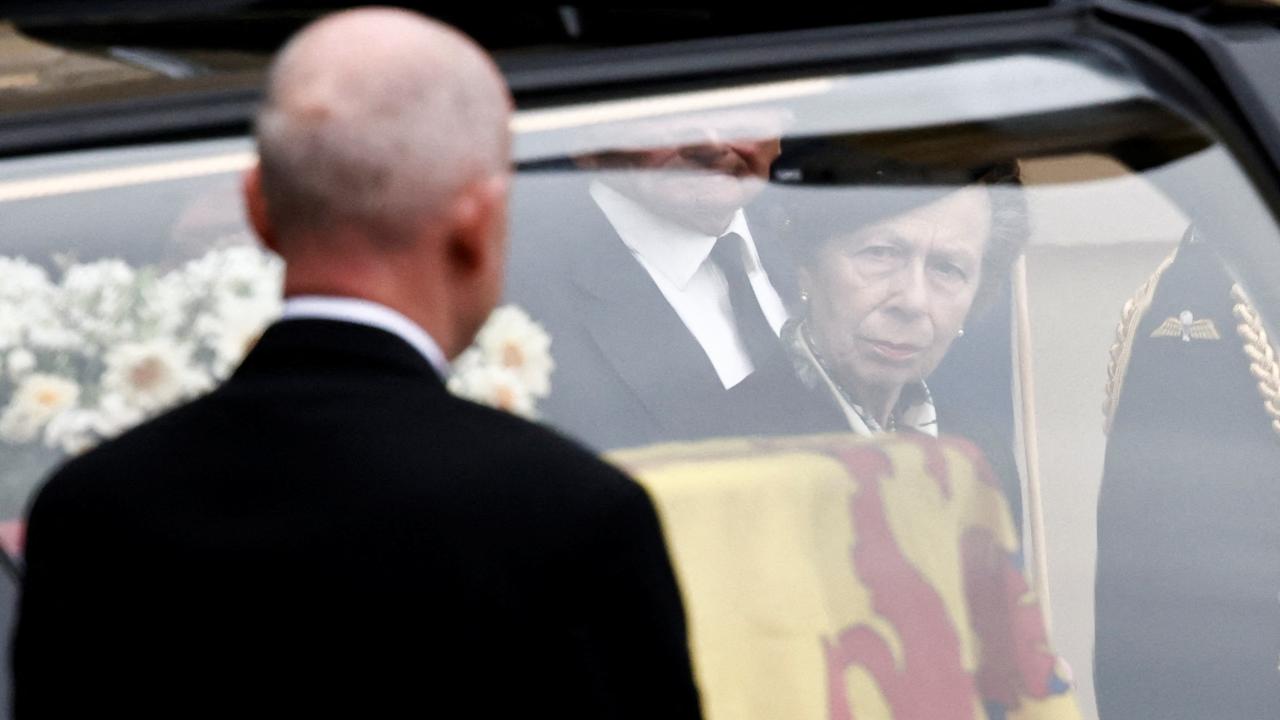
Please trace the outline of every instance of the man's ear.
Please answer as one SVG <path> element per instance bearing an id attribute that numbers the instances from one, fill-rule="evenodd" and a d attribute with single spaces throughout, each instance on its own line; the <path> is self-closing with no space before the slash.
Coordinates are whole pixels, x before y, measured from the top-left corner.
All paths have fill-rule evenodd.
<path id="1" fill-rule="evenodd" d="M 449 261 L 460 271 L 466 273 L 485 270 L 493 263 L 501 263 L 505 254 L 505 244 L 507 213 L 507 198 L 509 179 L 506 174 L 496 174 L 467 185 L 457 196 L 450 211 L 451 229 L 447 240 Z"/>
<path id="2" fill-rule="evenodd" d="M 267 208 L 267 203 L 262 191 L 261 180 L 261 168 L 258 163 L 244 173 L 242 185 L 242 191 L 248 220 L 262 243 L 266 247 L 274 252 L 278 252 L 274 226 L 272 225 Z"/>

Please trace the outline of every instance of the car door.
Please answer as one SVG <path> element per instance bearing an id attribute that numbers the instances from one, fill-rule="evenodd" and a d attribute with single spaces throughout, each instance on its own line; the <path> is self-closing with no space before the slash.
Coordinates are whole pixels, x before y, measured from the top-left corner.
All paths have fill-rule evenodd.
<path id="1" fill-rule="evenodd" d="M 1197 62 L 1169 37 L 1183 19 L 1112 7 L 1060 6 L 593 49 L 507 49 L 498 56 L 517 97 L 508 292 L 474 348 L 456 360 L 452 390 L 547 423 L 636 471 L 661 509 L 685 595 L 705 713 L 716 718 L 909 716 L 946 661 L 970 693 L 934 698 L 959 713 L 1066 712 L 1055 704 L 1071 690 L 1084 717 L 1257 715 L 1280 704 L 1280 568 L 1274 561 L 1280 397 L 1274 329 L 1280 274 L 1271 109 L 1248 101 L 1250 67 Z M 106 105 L 78 95 L 21 107 L 0 124 L 0 207 L 0 533 L 14 577 L 20 574 L 21 515 L 51 467 L 222 381 L 279 309 L 280 261 L 256 246 L 239 210 L 238 175 L 255 161 L 248 124 L 256 71 L 214 87 L 122 90 Z M 847 513 L 856 484 L 814 484 L 805 460 L 778 449 L 786 437 L 870 434 L 865 363 L 830 349 L 867 335 L 866 283 L 842 280 L 834 271 L 890 232 L 889 253 L 928 227 L 918 282 L 950 282 L 947 237 L 976 237 L 980 267 L 966 268 L 982 304 L 904 311 L 924 339 L 876 338 L 892 352 L 939 351 L 901 386 L 925 387 L 932 415 L 900 433 L 938 434 L 979 450 L 997 487 L 980 522 L 915 494 L 891 506 L 888 545 L 943 610 L 890 620 L 882 609 L 852 609 L 875 585 L 845 558 L 861 527 Z M 1025 600 L 1043 614 L 1012 633 L 1040 650 L 1004 658 L 1022 678 L 1039 662 L 1044 686 L 1001 694 L 981 682 L 994 663 L 979 617 L 1014 628 L 1014 613 L 976 603 L 946 551 L 977 525 L 990 528 L 1009 564 L 1026 572 Z M 781 347 L 766 357 L 750 349 L 726 271 L 705 258 L 724 227 L 740 236 L 752 294 Z M 893 672 L 855 662 L 834 666 L 826 649 L 845 628 L 866 626 L 897 654 Z M 957 236 L 955 216 L 918 213 L 981 186 L 982 232 Z M 711 461 L 703 454 L 652 455 L 670 446 L 729 449 L 735 461 L 684 474 L 671 468 Z M 1275 57 L 1274 27 L 1252 27 L 1252 57 Z M 949 308 L 962 317 L 962 333 L 934 339 Z M 1017 181 L 988 182 L 994 169 L 1013 167 Z M 932 641 L 950 631 L 958 640 L 944 653 Z M 743 438 L 773 445 L 725 447 Z M 695 219 L 719 214 L 710 231 Z"/>

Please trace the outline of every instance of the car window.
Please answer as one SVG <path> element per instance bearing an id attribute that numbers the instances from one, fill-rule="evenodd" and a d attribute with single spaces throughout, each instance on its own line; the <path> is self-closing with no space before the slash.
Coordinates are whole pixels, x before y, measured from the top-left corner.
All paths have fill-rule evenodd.
<path id="1" fill-rule="evenodd" d="M 117 434 L 181 400 L 205 392 L 230 371 L 266 321 L 279 310 L 280 263 L 257 248 L 247 233 L 239 203 L 237 173 L 253 159 L 247 140 L 216 141 L 72 153 L 6 161 L 0 173 L 2 220 L 0 343 L 5 352 L 4 407 L 0 420 L 5 454 L 2 504 L 6 520 L 19 518 L 37 482 L 52 464 Z"/>
<path id="2" fill-rule="evenodd" d="M 453 391 L 542 421 L 638 472 L 662 512 L 686 594 L 703 699 L 713 717 L 794 717 L 778 709 L 887 708 L 894 711 L 939 669 L 927 659 L 894 679 L 852 662 L 832 671 L 830 644 L 870 582 L 846 561 L 854 536 L 842 509 L 855 484 L 816 487 L 813 439 L 790 447 L 783 438 L 938 435 L 976 452 L 987 486 L 982 524 L 1031 585 L 1008 585 L 1040 600 L 1053 681 L 1022 700 L 1053 704 L 1071 679 L 1083 716 L 1094 717 L 1094 619 L 1125 647 L 1098 646 L 1098 687 L 1163 651 L 1139 611 L 1158 599 L 1131 592 L 1133 577 L 1163 567 L 1180 599 L 1230 589 L 1230 603 L 1163 606 L 1224 633 L 1209 650 L 1268 648 L 1230 608 L 1276 602 L 1265 519 L 1277 499 L 1251 472 L 1276 453 L 1280 389 L 1266 309 L 1257 304 L 1258 258 L 1279 259 L 1277 228 L 1264 202 L 1214 130 L 1115 58 L 1081 50 L 1032 48 L 896 66 L 734 82 L 524 110 L 517 115 L 507 288 L 503 304 L 454 367 Z M 0 160 L 0 539 L 18 556 L 23 509 L 50 468 L 178 402 L 215 389 L 279 311 L 280 261 L 254 244 L 238 201 L 238 174 L 254 161 L 250 140 L 231 137 Z M 914 495 L 892 501 L 887 533 L 930 588 L 965 584 L 925 543 L 950 511 Z M 1188 462 L 1225 464 L 1252 489 L 1230 508 L 1260 522 L 1241 528 L 1227 555 L 1207 537 L 1194 504 L 1215 492 L 1178 479 Z M 939 623 L 973 622 L 983 613 L 965 591 L 940 591 Z M 976 673 L 985 630 L 959 629 L 954 661 Z M 692 580 L 688 573 L 716 574 L 704 553 L 737 557 L 726 585 Z M 893 628 L 871 624 L 893 647 L 906 648 L 912 616 Z M 1148 531 L 1141 520 L 1155 511 L 1169 522 Z M 1011 702 L 984 687 L 974 702 Z M 1231 690 L 1226 674 L 1206 699 Z M 765 579 L 765 589 L 732 585 Z"/>
<path id="3" fill-rule="evenodd" d="M 688 599 L 702 687 L 714 714 L 745 716 L 772 706 L 814 717 L 838 707 L 884 707 L 900 718 L 937 668 L 890 679 L 867 661 L 839 664 L 841 614 L 807 592 L 830 579 L 829 544 L 805 545 L 812 531 L 842 536 L 838 498 L 816 493 L 797 466 L 767 474 L 776 446 L 734 449 L 759 464 L 704 467 L 705 456 L 666 455 L 653 470 L 652 448 L 689 439 L 912 430 L 964 438 L 982 451 L 995 475 L 1058 653 L 1086 718 L 1095 716 L 1095 675 L 1103 710 L 1113 718 L 1143 715 L 1141 697 L 1179 697 L 1169 658 L 1212 653 L 1222 669 L 1195 700 L 1206 715 L 1228 706 L 1247 717 L 1266 713 L 1276 639 L 1259 633 L 1248 618 L 1274 611 L 1270 471 L 1248 466 L 1276 453 L 1273 344 L 1254 295 L 1275 281 L 1260 270 L 1276 260 L 1276 224 L 1235 160 L 1205 123 L 1118 61 L 1089 53 L 1044 50 L 791 78 L 536 110 L 520 116 L 508 302 L 525 309 L 550 337 L 550 389 L 533 399 L 536 415 L 639 471 L 664 513 Z M 922 495 L 891 536 L 937 589 L 946 584 L 925 559 L 939 521 Z M 721 235 L 743 235 L 751 292 L 735 291 L 734 268 L 717 258 Z M 777 359 L 752 341 L 761 316 L 780 337 L 791 371 L 767 380 Z M 1237 496 L 1223 504 L 1202 481 L 1216 466 L 1235 479 Z M 862 584 L 835 597 L 876 596 L 862 569 L 854 569 Z M 901 390 L 886 414 L 882 390 Z M 908 643 L 903 626 L 882 633 Z"/>

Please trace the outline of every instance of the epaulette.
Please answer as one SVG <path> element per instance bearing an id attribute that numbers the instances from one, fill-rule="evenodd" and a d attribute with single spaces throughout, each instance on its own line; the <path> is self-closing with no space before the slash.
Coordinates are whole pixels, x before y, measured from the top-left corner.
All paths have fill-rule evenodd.
<path id="1" fill-rule="evenodd" d="M 1116 338 L 1111 347 L 1105 389 L 1106 396 L 1102 410 L 1104 414 L 1104 433 L 1109 433 L 1120 396 L 1138 328 L 1150 305 L 1161 277 L 1177 257 L 1177 248 L 1159 264 L 1153 273 L 1124 304 L 1121 311 L 1121 317 L 1116 328 Z"/>
<path id="2" fill-rule="evenodd" d="M 1233 308 L 1233 314 L 1239 322 L 1236 329 L 1243 342 L 1244 353 L 1250 358 L 1250 371 L 1258 382 L 1257 387 L 1263 400 L 1264 408 L 1271 420 L 1271 426 L 1280 438 L 1280 364 L 1277 360 L 1277 354 L 1262 323 L 1260 316 L 1248 298 L 1247 294 L 1239 284 L 1233 284 L 1230 297 L 1237 302 Z"/>
<path id="3" fill-rule="evenodd" d="M 1258 382 L 1257 387 L 1273 428 L 1280 440 L 1280 360 L 1259 315 L 1241 285 L 1234 283 L 1230 289 L 1234 317 L 1239 321 L 1236 330 L 1250 364 L 1250 371 Z M 1161 277 L 1175 260 L 1179 252 L 1175 249 L 1157 268 L 1124 305 L 1116 329 L 1116 338 L 1110 349 L 1103 409 L 1105 434 L 1110 432 L 1138 329 L 1150 306 Z M 1200 339 L 1218 339 L 1217 329 L 1211 325 L 1199 326 L 1204 320 L 1170 318 L 1152 332 L 1154 336 L 1182 334 L 1186 337 Z"/>

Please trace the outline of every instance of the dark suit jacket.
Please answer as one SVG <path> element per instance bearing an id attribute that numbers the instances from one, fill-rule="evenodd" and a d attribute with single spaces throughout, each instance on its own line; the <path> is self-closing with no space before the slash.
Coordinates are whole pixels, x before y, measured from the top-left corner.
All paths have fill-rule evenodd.
<path id="1" fill-rule="evenodd" d="M 931 383 L 938 420 L 938 429 L 941 436 L 959 437 L 969 441 L 982 452 L 999 482 L 1009 508 L 1014 528 L 1021 538 L 1023 528 L 1023 507 L 1020 477 L 1011 440 L 982 408 L 975 408 L 956 402 L 954 397 L 934 390 Z"/>
<path id="2" fill-rule="evenodd" d="M 450 396 L 427 362 L 398 337 L 373 328 L 330 320 L 288 320 L 274 325 L 225 386 L 69 463 L 48 482 L 31 509 L 25 584 L 14 645 L 17 717 L 349 716 L 476 717 L 689 718 L 699 716 L 680 599 L 652 505 L 641 487 L 576 446 L 536 426 Z"/>
<path id="3" fill-rule="evenodd" d="M 752 434 L 779 435 L 838 430 L 846 426 L 842 417 L 814 398 L 796 378 L 782 349 L 740 385 L 726 392 L 707 355 L 588 194 L 586 182 L 577 173 L 523 177 L 514 198 L 512 256 L 509 267 L 507 299 L 527 309 L 551 333 L 551 353 L 556 363 L 550 396 L 539 408 L 548 422 L 599 449 L 642 445 L 654 442 Z M 769 228 L 753 222 L 752 231 L 761 259 L 785 299 L 791 271 L 771 239 Z"/>

